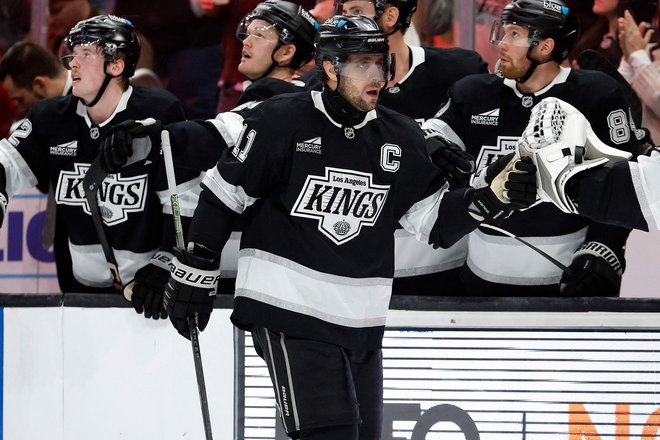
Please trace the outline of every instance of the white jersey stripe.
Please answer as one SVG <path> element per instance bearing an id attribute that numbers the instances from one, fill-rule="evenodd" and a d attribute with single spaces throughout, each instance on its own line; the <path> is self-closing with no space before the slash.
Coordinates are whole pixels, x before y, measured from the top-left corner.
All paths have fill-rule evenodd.
<path id="1" fill-rule="evenodd" d="M 334 324 L 355 328 L 371 327 L 384 325 L 390 299 L 392 280 L 387 278 L 352 278 L 333 275 L 312 270 L 290 260 L 257 249 L 245 249 L 240 251 L 235 296 L 250 298 L 286 310 L 310 316 Z M 247 276 L 248 270 L 251 276 Z"/>
<path id="2" fill-rule="evenodd" d="M 216 167 L 208 170 L 202 181 L 214 194 L 220 200 L 229 208 L 239 214 L 256 202 L 257 198 L 254 198 L 247 195 L 242 187 L 232 185 L 225 180 L 220 174 Z"/>
<path id="3" fill-rule="evenodd" d="M 483 279 L 492 282 L 516 285 L 543 285 L 558 283 L 562 275 L 562 271 L 549 261 L 524 245 L 511 238 L 485 234 L 481 230 L 476 230 L 469 235 L 468 258 L 467 262 L 469 269 Z M 532 244 L 567 266 L 571 263 L 575 251 L 584 241 L 588 228 L 585 227 L 573 233 L 558 236 L 546 237 L 525 237 L 526 241 Z"/>
<path id="4" fill-rule="evenodd" d="M 435 249 L 426 243 L 421 242 L 415 238 L 415 236 L 403 229 L 398 229 L 395 234 L 395 268 L 394 277 L 408 277 L 440 272 L 456 268 L 462 266 L 466 259 L 468 242 L 467 236 L 462 238 L 455 244 L 446 250 L 441 248 Z"/>

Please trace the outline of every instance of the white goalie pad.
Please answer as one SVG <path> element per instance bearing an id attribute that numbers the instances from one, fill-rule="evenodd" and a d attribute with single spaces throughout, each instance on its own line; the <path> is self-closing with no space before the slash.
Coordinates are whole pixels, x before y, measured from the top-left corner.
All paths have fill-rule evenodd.
<path id="1" fill-rule="evenodd" d="M 577 213 L 575 205 L 565 194 L 565 186 L 569 179 L 578 173 L 597 166 L 610 166 L 617 161 L 628 160 L 632 157 L 630 153 L 610 147 L 600 140 L 594 132 L 590 124 L 581 112 L 571 105 L 559 99 L 550 97 L 544 99 L 533 108 L 529 122 L 517 144 L 516 149 L 519 156 L 530 156 L 537 167 L 537 177 L 538 195 L 541 200 L 551 202 L 564 212 Z"/>

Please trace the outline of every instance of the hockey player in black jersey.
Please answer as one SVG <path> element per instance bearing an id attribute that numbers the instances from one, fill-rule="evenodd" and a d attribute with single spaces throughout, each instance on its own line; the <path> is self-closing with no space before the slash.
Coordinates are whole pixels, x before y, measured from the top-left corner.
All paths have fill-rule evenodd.
<path id="1" fill-rule="evenodd" d="M 175 329 L 188 338 L 188 319 L 195 319 L 201 331 L 208 324 L 219 274 L 217 258 L 232 229 L 235 216 L 251 212 L 241 242 L 232 323 L 252 333 L 256 349 L 268 365 L 284 427 L 292 438 L 358 440 L 381 439 L 383 386 L 381 346 L 393 275 L 394 230 L 398 221 L 421 240 L 436 245 L 450 245 L 479 223 L 464 210 L 471 201 L 483 215 L 497 215 L 515 207 L 526 207 L 535 201 L 534 168 L 523 162 L 498 161 L 491 169 L 484 187 L 467 192 L 464 188 L 449 192 L 442 173 L 427 157 L 425 137 L 414 120 L 376 104 L 391 71 L 387 38 L 369 18 L 336 16 L 322 24 L 316 40 L 317 68 L 327 87 L 322 91 L 276 96 L 254 107 L 245 117 L 242 135 L 233 148 L 225 150 L 217 166 L 207 172 L 189 232 L 187 250 L 178 250 L 165 296 L 165 305 Z"/>
<path id="2" fill-rule="evenodd" d="M 182 214 L 186 217 L 192 216 L 198 199 L 203 172 L 215 166 L 223 151 L 235 145 L 242 130 L 244 118 L 257 103 L 276 95 L 303 91 L 303 84 L 294 79 L 295 70 L 313 58 L 314 40 L 318 23 L 305 8 L 288 1 L 278 0 L 266 0 L 260 4 L 242 20 L 237 29 L 237 36 L 243 43 L 243 56 L 237 69 L 253 81 L 242 94 L 237 107 L 231 111 L 218 114 L 214 119 L 178 122 L 165 126 L 170 134 L 179 189 Z M 112 170 L 119 170 L 132 154 L 132 137 L 122 132 L 117 132 L 105 140 L 101 147 L 107 160 L 104 166 Z M 238 249 L 241 235 L 238 223 L 222 253 L 222 275 L 221 286 L 224 292 L 231 293 L 237 270 Z M 126 131 L 133 126 L 133 122 L 127 122 Z"/>
<path id="3" fill-rule="evenodd" d="M 450 100 L 434 119 L 428 121 L 424 126 L 441 132 L 450 139 L 465 146 L 466 150 L 477 158 L 477 169 L 485 167 L 495 159 L 515 150 L 516 143 L 528 122 L 532 107 L 546 97 L 557 97 L 571 104 L 584 114 L 600 139 L 607 144 L 620 150 L 633 151 L 637 143 L 629 121 L 628 106 L 620 87 L 615 80 L 600 72 L 570 69 L 561 67 L 577 36 L 578 28 L 574 13 L 560 0 L 514 0 L 505 7 L 500 21 L 494 24 L 491 40 L 499 48 L 498 75 L 476 75 L 457 82 L 449 93 Z M 528 295 L 533 296 L 618 295 L 622 273 L 625 266 L 624 249 L 629 230 L 600 224 L 579 216 L 563 213 L 550 204 L 541 204 L 523 212 L 517 212 L 499 223 L 502 228 L 530 242 L 570 268 L 571 274 L 563 272 L 547 260 L 525 248 L 512 238 L 482 227 L 470 235 L 468 258 L 461 277 L 469 295 Z M 607 255 L 617 255 L 612 264 L 601 264 Z M 590 249 L 603 249 L 600 254 Z"/>
<path id="4" fill-rule="evenodd" d="M 79 284 L 76 290 L 82 292 L 113 291 L 111 275 L 84 194 L 82 180 L 99 151 L 101 139 L 123 121 L 155 117 L 165 122 L 173 122 L 184 118 L 182 106 L 171 94 L 160 90 L 130 87 L 128 81 L 134 71 L 140 52 L 140 44 L 135 29 L 129 21 L 114 16 L 98 16 L 77 23 L 65 39 L 62 60 L 72 75 L 72 95 L 44 100 L 34 105 L 25 120 L 9 138 L 0 141 L 0 186 L 3 194 L 11 195 L 35 186 L 45 193 L 51 183 L 55 191 L 56 208 L 67 229 L 74 276 Z M 164 285 L 167 279 L 172 244 L 171 219 L 165 220 L 161 199 L 167 200 L 164 181 L 159 191 L 156 178 L 159 171 L 154 165 L 160 151 L 145 140 L 141 143 L 145 151 L 151 148 L 146 158 L 105 179 L 98 194 L 98 199 L 108 240 L 118 264 L 120 276 L 128 288 L 124 293 L 129 297 L 132 288 L 134 305 L 137 311 L 155 319 L 166 316 L 161 304 Z"/>
<path id="5" fill-rule="evenodd" d="M 413 14 L 417 8 L 417 0 L 353 0 L 343 1 L 335 0 L 335 10 L 337 14 L 366 16 L 375 19 L 382 31 L 388 34 L 388 43 L 396 61 L 396 70 L 393 77 L 381 94 L 379 103 L 391 109 L 417 120 L 420 124 L 435 115 L 447 98 L 447 91 L 456 81 L 468 75 L 487 72 L 487 65 L 476 52 L 460 48 L 426 48 L 410 46 L 404 41 L 404 36 L 410 25 Z M 396 233 L 394 294 L 441 295 L 461 295 L 463 291 L 458 276 L 467 254 L 467 236 L 448 249 L 433 249 L 421 243 L 400 227 Z"/>

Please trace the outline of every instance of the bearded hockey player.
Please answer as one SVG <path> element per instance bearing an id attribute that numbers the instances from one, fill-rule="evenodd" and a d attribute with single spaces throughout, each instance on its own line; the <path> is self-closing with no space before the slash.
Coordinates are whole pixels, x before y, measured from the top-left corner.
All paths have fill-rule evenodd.
<path id="1" fill-rule="evenodd" d="M 466 212 L 470 201 L 493 212 L 528 206 L 535 200 L 534 171 L 521 162 L 499 162 L 484 187 L 471 191 L 472 198 L 465 200 L 465 189 L 448 192 L 442 173 L 427 158 L 424 135 L 413 120 L 376 104 L 389 77 L 390 59 L 386 35 L 369 18 L 335 16 L 322 25 L 316 39 L 317 69 L 327 87 L 321 92 L 279 95 L 256 106 L 245 118 L 243 134 L 234 147 L 224 151 L 219 163 L 205 175 L 200 198 L 189 232 L 187 250 L 178 250 L 165 296 L 166 309 L 175 328 L 188 338 L 188 319 L 195 319 L 201 331 L 208 324 L 219 274 L 218 256 L 231 232 L 235 216 L 250 213 L 241 242 L 232 323 L 252 333 L 256 349 L 268 365 L 284 427 L 292 438 L 364 440 L 381 438 L 383 385 L 381 345 L 393 274 L 394 231 L 398 222 L 425 242 L 450 245 L 479 223 Z M 446 219 L 442 214 L 446 202 L 450 203 Z"/>
<path id="2" fill-rule="evenodd" d="M 449 92 L 450 100 L 436 118 L 428 121 L 425 126 L 442 133 L 451 140 L 464 146 L 477 160 L 477 169 L 482 169 L 494 160 L 515 150 L 516 143 L 526 126 L 533 106 L 546 97 L 557 97 L 571 104 L 584 114 L 599 138 L 611 147 L 632 152 L 638 145 L 629 122 L 628 106 L 621 89 L 615 80 L 599 72 L 560 67 L 577 38 L 578 27 L 574 13 L 560 0 L 514 0 L 504 8 L 501 19 L 493 25 L 491 40 L 499 49 L 499 75 L 477 75 L 457 82 Z M 530 242 L 570 268 L 571 274 L 565 273 L 547 260 L 533 253 L 514 239 L 482 227 L 470 235 L 468 258 L 461 277 L 469 295 L 585 296 L 592 295 L 617 296 L 619 291 L 622 273 L 625 267 L 624 248 L 629 230 L 600 224 L 579 216 L 563 213 L 550 204 L 541 204 L 528 210 L 515 213 L 499 223 L 500 227 Z"/>
<path id="3" fill-rule="evenodd" d="M 459 48 L 426 48 L 410 46 L 404 41 L 404 36 L 410 25 L 413 14 L 417 8 L 417 0 L 355 0 L 341 1 L 335 0 L 335 10 L 337 14 L 366 16 L 375 20 L 382 31 L 387 34 L 391 52 L 395 55 L 396 67 L 393 77 L 381 94 L 379 104 L 417 120 L 420 124 L 435 115 L 447 98 L 447 91 L 456 81 L 471 74 L 488 73 L 486 64 L 476 52 Z M 396 233 L 394 294 L 441 295 L 461 295 L 463 291 L 458 276 L 467 254 L 467 236 L 448 249 L 434 249 L 420 242 L 400 227 Z M 460 172 L 452 176 L 460 180 L 457 184 L 462 186 L 467 184 Z M 440 152 L 448 150 L 444 147 Z"/>
<path id="4" fill-rule="evenodd" d="M 185 118 L 180 102 L 167 92 L 130 86 L 128 82 L 134 71 L 140 52 L 140 42 L 132 24 L 122 18 L 106 15 L 91 18 L 78 23 L 65 39 L 62 61 L 71 72 L 73 82 L 71 95 L 41 101 L 35 104 L 25 120 L 9 138 L 0 141 L 0 186 L 2 193 L 9 196 L 35 186 L 45 192 L 51 183 L 55 191 L 56 206 L 69 234 L 69 245 L 74 275 L 80 292 L 112 291 L 113 282 L 83 189 L 82 180 L 98 153 L 101 140 L 122 121 L 154 117 L 165 122 L 172 122 Z M 168 199 L 166 194 L 157 192 L 155 163 L 160 148 L 151 148 L 150 140 L 142 144 L 148 152 L 147 158 L 105 178 L 98 193 L 98 202 L 109 244 L 117 262 L 121 279 L 131 288 L 124 294 L 132 296 L 136 311 L 154 319 L 166 316 L 162 307 L 162 293 L 168 274 L 173 238 L 171 218 L 166 220 L 160 198 Z M 2 210 L 3 218 L 6 211 L 6 202 Z"/>

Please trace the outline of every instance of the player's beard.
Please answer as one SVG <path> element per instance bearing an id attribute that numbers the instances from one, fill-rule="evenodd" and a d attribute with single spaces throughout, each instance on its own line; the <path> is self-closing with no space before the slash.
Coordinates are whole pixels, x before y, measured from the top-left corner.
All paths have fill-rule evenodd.
<path id="1" fill-rule="evenodd" d="M 343 77 L 339 80 L 338 87 L 338 91 L 343 98 L 356 109 L 363 112 L 369 112 L 375 108 L 377 102 L 372 103 L 365 100 L 362 96 L 362 91 L 353 82 L 345 77 Z"/>
<path id="2" fill-rule="evenodd" d="M 497 75 L 505 78 L 517 80 L 523 77 L 531 66 L 531 62 L 525 57 L 524 59 L 519 62 L 514 62 L 510 61 L 504 65 L 502 65 L 499 59 L 496 65 Z"/>

